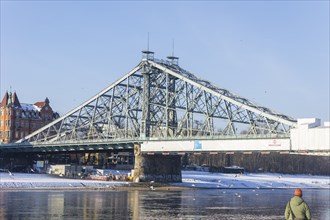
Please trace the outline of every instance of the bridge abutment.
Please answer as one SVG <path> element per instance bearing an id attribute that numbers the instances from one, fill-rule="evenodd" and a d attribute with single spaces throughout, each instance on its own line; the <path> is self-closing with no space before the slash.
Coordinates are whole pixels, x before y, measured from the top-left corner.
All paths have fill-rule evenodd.
<path id="1" fill-rule="evenodd" d="M 164 155 L 158 154 L 150 155 L 141 153 L 141 146 L 137 144 L 134 147 L 135 160 L 134 167 L 133 182 L 148 182 L 152 181 L 159 182 L 182 182 L 181 167 L 181 155 Z"/>

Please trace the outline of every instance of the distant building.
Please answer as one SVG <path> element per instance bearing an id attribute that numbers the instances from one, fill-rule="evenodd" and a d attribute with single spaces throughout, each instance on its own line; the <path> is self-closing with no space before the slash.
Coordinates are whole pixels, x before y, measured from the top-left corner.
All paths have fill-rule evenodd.
<path id="1" fill-rule="evenodd" d="M 37 102 L 34 104 L 30 104 L 20 103 L 16 93 L 6 92 L 0 104 L 0 143 L 9 143 L 14 142 L 21 139 L 31 133 L 51 122 L 59 117 L 58 113 L 53 111 L 49 104 L 49 99 L 47 98 L 41 102 Z"/>

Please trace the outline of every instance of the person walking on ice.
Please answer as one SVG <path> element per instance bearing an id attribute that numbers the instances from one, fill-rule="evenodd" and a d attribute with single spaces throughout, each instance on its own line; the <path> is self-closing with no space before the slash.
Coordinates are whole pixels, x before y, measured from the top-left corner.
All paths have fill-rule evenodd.
<path id="1" fill-rule="evenodd" d="M 311 215 L 310 210 L 308 205 L 302 198 L 302 191 L 300 188 L 296 188 L 294 192 L 294 197 L 292 197 L 288 203 L 287 203 L 285 211 L 285 219 L 287 220 L 291 220 L 295 219 L 300 220 L 309 220 L 311 219 Z"/>

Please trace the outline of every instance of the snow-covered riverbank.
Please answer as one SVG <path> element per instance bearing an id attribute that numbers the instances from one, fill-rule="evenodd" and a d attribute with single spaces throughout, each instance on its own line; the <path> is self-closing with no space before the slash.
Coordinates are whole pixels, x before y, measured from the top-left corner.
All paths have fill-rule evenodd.
<path id="1" fill-rule="evenodd" d="M 276 188 L 321 188 L 330 189 L 330 177 L 328 176 L 297 175 L 271 174 L 273 173 L 257 173 L 235 174 L 213 173 L 204 172 L 188 171 L 183 171 L 183 183 L 173 184 L 175 185 L 187 187 L 208 188 L 263 188 L 267 189 Z"/>
<path id="2" fill-rule="evenodd" d="M 194 171 L 183 171 L 182 173 L 183 183 L 171 183 L 172 186 L 198 188 L 240 188 L 244 189 L 253 188 L 259 189 L 284 188 L 294 188 L 298 187 L 303 188 L 311 188 L 330 189 L 330 176 L 288 175 L 264 173 L 255 173 L 238 175 L 234 174 L 213 173 Z M 12 174 L 3 172 L 0 172 L 0 189 L 86 189 L 105 188 L 113 189 L 117 187 L 128 187 L 131 182 L 109 181 L 103 181 L 79 179 L 71 179 L 43 174 L 32 174 L 16 173 Z"/>
<path id="3" fill-rule="evenodd" d="M 0 173 L 0 189 L 18 189 L 22 188 L 27 189 L 64 189 L 69 188 L 67 189 L 74 188 L 107 188 L 119 186 L 124 185 L 129 185 L 125 182 L 118 182 L 102 181 L 79 179 L 71 179 L 44 174 L 35 174 L 15 173 L 11 174 L 5 173 Z"/>

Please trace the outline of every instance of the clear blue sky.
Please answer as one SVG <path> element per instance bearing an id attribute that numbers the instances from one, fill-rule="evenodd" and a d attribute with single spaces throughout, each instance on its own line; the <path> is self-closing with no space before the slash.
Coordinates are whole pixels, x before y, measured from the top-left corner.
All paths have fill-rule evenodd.
<path id="1" fill-rule="evenodd" d="M 141 59 L 141 51 L 147 48 L 148 31 L 150 36 L 150 50 L 154 51 L 157 58 L 164 58 L 172 53 L 172 39 L 175 43 L 174 54 L 179 57 L 180 66 L 203 78 L 234 93 L 254 101 L 259 104 L 296 118 L 317 117 L 326 122 L 329 118 L 329 1 L 173 1 L 167 2 L 133 1 L 7 1 L 1 0 L 1 100 L 6 90 L 16 91 L 21 102 L 32 103 L 49 98 L 53 108 L 61 114 L 67 113 L 108 86 L 135 67 Z"/>

